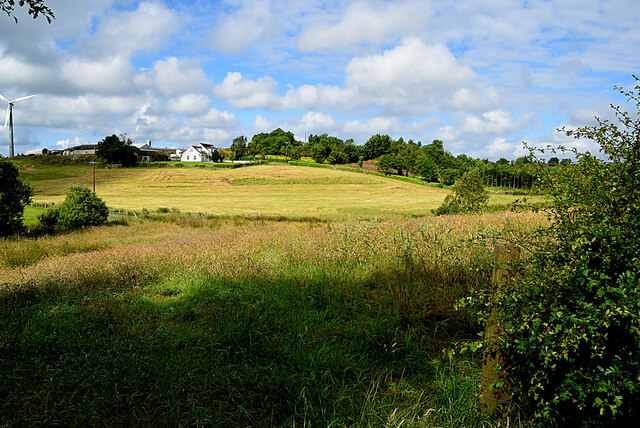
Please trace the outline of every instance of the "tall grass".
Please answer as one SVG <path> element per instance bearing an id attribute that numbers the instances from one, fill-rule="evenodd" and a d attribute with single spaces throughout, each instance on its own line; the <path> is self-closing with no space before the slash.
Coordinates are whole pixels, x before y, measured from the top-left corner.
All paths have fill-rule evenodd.
<path id="1" fill-rule="evenodd" d="M 337 223 L 268 221 L 263 219 L 193 217 L 193 224 L 132 219 L 129 225 L 89 229 L 66 235 L 0 242 L 0 366 L 1 424 L 122 425 L 315 426 L 475 426 L 488 422 L 477 411 L 476 393 L 479 376 L 476 362 L 467 358 L 448 359 L 443 352 L 456 340 L 474 334 L 473 322 L 455 310 L 454 303 L 474 283 L 488 282 L 492 251 L 484 243 L 496 230 L 516 235 L 540 219 L 527 213 Z M 167 218 L 181 217 L 169 211 Z"/>

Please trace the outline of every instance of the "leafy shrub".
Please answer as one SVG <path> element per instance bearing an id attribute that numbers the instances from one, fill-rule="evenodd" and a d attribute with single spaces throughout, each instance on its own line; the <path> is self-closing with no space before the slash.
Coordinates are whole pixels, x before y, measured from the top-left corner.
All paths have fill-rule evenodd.
<path id="1" fill-rule="evenodd" d="M 18 168 L 10 161 L 0 157 L 0 236 L 8 236 L 20 232 L 23 228 L 22 219 L 25 205 L 30 201 L 32 193 L 31 187 L 20 179 Z"/>
<path id="2" fill-rule="evenodd" d="M 536 422 L 546 426 L 568 423 L 572 426 L 629 426 L 640 418 L 640 126 L 638 118 L 614 106 L 618 124 L 600 119 L 597 125 L 564 132 L 576 138 L 593 140 L 599 144 L 604 161 L 592 155 L 574 152 L 578 162 L 545 179 L 554 204 L 549 211 L 551 226 L 539 231 L 522 246 L 534 249 L 533 256 L 523 264 L 521 273 L 504 290 L 479 292 L 477 302 L 483 313 L 488 305 L 499 308 L 500 320 L 505 333 L 503 345 L 508 356 L 508 374 Z M 631 92 L 620 91 L 640 109 L 640 84 Z"/>
<path id="3" fill-rule="evenodd" d="M 51 233 L 57 229 L 64 230 L 70 230 L 88 226 L 97 226 L 105 223 L 108 217 L 108 209 L 105 203 L 96 194 L 86 187 L 80 186 L 70 186 L 67 191 L 67 195 L 63 203 L 54 208 L 47 211 L 38 217 L 39 223 L 38 232 L 45 233 Z"/>
<path id="4" fill-rule="evenodd" d="M 51 208 L 44 212 L 38 216 L 38 222 L 39 222 L 34 231 L 34 234 L 38 235 L 43 234 L 49 234 L 54 232 L 58 226 L 59 222 L 59 211 L 55 208 Z"/>
<path id="5" fill-rule="evenodd" d="M 454 193 L 447 196 L 442 205 L 434 212 L 437 215 L 465 213 L 480 212 L 485 208 L 489 197 L 483 185 L 483 180 L 480 170 L 476 168 L 469 171 L 464 174 L 459 185 L 454 188 Z"/>

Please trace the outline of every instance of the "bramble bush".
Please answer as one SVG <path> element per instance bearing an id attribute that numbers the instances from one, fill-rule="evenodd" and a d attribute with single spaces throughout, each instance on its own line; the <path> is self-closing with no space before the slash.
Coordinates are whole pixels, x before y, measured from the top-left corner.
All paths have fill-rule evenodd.
<path id="1" fill-rule="evenodd" d="M 636 108 L 634 115 L 612 105 L 618 121 L 598 120 L 598 125 L 562 131 L 567 135 L 596 142 L 600 147 L 600 157 L 572 150 L 577 161 L 556 174 L 542 178 L 554 202 L 549 210 L 550 226 L 536 232 L 521 246 L 533 249 L 532 256 L 521 262 L 518 273 L 504 289 L 479 291 L 471 299 L 484 315 L 488 306 L 496 308 L 504 332 L 503 345 L 507 359 L 504 367 L 524 410 L 536 423 L 544 426 L 566 424 L 573 426 L 626 426 L 640 418 L 640 184 L 639 170 L 640 130 L 640 86 L 636 77 L 635 89 L 627 92 L 616 87 Z"/>
<path id="2" fill-rule="evenodd" d="M 67 195 L 63 203 L 59 205 L 55 208 L 47 211 L 38 217 L 40 225 L 40 231 L 46 233 L 50 233 L 56 230 L 70 230 L 90 226 L 97 226 L 106 222 L 108 217 L 108 209 L 105 203 L 96 194 L 86 187 L 80 186 L 70 186 L 67 191 Z"/>

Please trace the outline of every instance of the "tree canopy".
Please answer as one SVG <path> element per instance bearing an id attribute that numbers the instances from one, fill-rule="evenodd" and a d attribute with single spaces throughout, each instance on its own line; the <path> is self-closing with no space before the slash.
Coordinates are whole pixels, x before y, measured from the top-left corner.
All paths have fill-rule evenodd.
<path id="1" fill-rule="evenodd" d="M 10 161 L 0 157 L 0 236 L 8 236 L 21 231 L 23 227 L 22 220 L 25 205 L 29 203 L 33 192 L 30 186 L 22 181 L 19 177 L 19 169 Z"/>
<path id="2" fill-rule="evenodd" d="M 14 13 L 16 5 L 20 7 L 27 6 L 29 15 L 36 19 L 40 16 L 43 16 L 50 24 L 54 18 L 55 19 L 54 13 L 49 7 L 45 5 L 43 0 L 0 0 L 0 10 L 4 12 L 17 23 L 18 20 Z"/>
<path id="3" fill-rule="evenodd" d="M 96 149 L 96 155 L 109 163 L 119 163 L 126 167 L 129 166 L 135 166 L 137 163 L 137 157 L 138 149 L 133 145 L 133 141 L 129 139 L 126 135 L 122 135 L 119 137 L 114 134 L 106 137 L 104 139 L 98 142 Z"/>

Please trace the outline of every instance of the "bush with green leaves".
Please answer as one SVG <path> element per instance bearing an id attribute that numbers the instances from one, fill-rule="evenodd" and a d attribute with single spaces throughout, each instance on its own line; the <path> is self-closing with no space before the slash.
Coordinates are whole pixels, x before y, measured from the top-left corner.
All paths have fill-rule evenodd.
<path id="1" fill-rule="evenodd" d="M 25 205 L 29 203 L 33 192 L 30 186 L 22 181 L 19 176 L 19 169 L 10 161 L 0 157 L 0 237 L 5 236 L 10 236 L 23 230 L 23 222 L 22 222 Z"/>
<path id="2" fill-rule="evenodd" d="M 617 87 L 637 108 L 633 115 L 615 106 L 616 121 L 598 120 L 598 125 L 563 132 L 578 139 L 595 141 L 600 147 L 600 156 L 573 151 L 576 162 L 543 179 L 553 199 L 552 207 L 548 211 L 550 226 L 538 231 L 521 245 L 533 250 L 532 255 L 521 263 L 520 271 L 504 289 L 479 292 L 474 299 L 481 313 L 486 314 L 488 306 L 496 308 L 504 334 L 503 346 L 507 356 L 505 369 L 524 409 L 529 411 L 534 421 L 543 426 L 566 424 L 573 426 L 624 426 L 640 420 L 640 163 L 640 86 L 636 77 L 635 90 L 627 92 Z"/>
<path id="3" fill-rule="evenodd" d="M 67 195 L 63 203 L 39 216 L 40 230 L 49 233 L 57 229 L 64 230 L 70 230 L 90 226 L 97 226 L 106 222 L 108 217 L 108 209 L 104 201 L 88 188 L 81 186 L 70 186 L 67 191 Z"/>
<path id="4" fill-rule="evenodd" d="M 466 172 L 462 177 L 461 181 L 454 189 L 453 194 L 447 195 L 442 205 L 436 209 L 435 214 L 438 215 L 480 212 L 486 207 L 489 197 L 484 187 L 482 175 L 479 169 L 476 168 Z"/>

